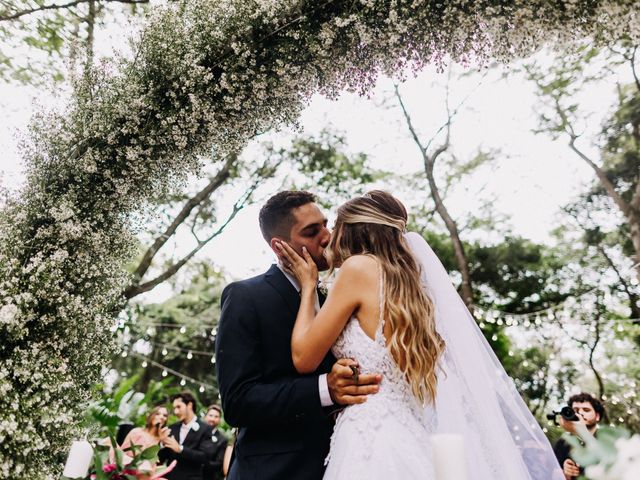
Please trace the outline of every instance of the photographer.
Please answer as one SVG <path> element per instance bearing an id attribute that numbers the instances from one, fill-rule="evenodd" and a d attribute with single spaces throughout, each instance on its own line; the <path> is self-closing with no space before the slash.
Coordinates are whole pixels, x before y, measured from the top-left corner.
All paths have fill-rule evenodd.
<path id="1" fill-rule="evenodd" d="M 585 435 L 597 435 L 598 424 L 605 414 L 604 406 L 598 399 L 587 393 L 580 393 L 570 397 L 567 403 L 575 413 L 579 421 L 572 421 L 565 419 L 563 415 L 559 415 L 559 424 L 566 431 L 583 439 Z M 554 452 L 559 463 L 563 470 L 566 480 L 572 480 L 578 477 L 581 473 L 581 468 L 571 457 L 571 445 L 561 437 L 554 446 Z"/>

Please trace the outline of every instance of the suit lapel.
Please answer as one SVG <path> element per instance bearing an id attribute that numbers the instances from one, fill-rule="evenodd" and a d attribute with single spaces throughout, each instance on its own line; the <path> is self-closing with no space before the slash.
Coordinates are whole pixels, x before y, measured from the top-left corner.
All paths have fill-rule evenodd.
<path id="1" fill-rule="evenodd" d="M 192 429 L 190 429 L 187 433 L 187 434 L 183 443 L 183 445 L 191 444 L 193 442 L 192 441 L 197 433 Z M 198 422 L 199 428 L 202 428 L 202 425 L 199 424 L 199 422 Z"/>
<path id="2" fill-rule="evenodd" d="M 296 289 L 277 266 L 274 263 L 265 275 L 265 280 L 275 289 L 285 302 L 292 313 L 296 316 L 300 305 L 300 295 Z"/>

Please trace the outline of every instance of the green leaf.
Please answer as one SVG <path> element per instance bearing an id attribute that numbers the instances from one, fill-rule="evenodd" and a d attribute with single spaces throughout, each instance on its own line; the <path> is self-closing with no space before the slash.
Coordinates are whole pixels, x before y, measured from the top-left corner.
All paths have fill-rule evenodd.
<path id="1" fill-rule="evenodd" d="M 157 457 L 160 447 L 159 445 L 154 445 L 149 447 L 142 451 L 139 455 L 140 458 L 144 460 L 155 460 Z"/>

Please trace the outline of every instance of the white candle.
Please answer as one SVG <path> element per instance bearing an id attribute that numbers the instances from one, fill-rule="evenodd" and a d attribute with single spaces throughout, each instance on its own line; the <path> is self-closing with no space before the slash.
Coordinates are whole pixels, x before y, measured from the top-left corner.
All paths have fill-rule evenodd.
<path id="1" fill-rule="evenodd" d="M 464 450 L 464 445 L 463 436 L 456 434 L 433 434 L 431 438 L 435 474 L 436 480 L 467 480 L 467 475 L 466 456 Z"/>
<path id="2" fill-rule="evenodd" d="M 66 464 L 63 472 L 63 476 L 74 479 L 79 478 L 85 478 L 89 470 L 93 457 L 93 449 L 89 442 L 85 440 L 73 441 Z"/>

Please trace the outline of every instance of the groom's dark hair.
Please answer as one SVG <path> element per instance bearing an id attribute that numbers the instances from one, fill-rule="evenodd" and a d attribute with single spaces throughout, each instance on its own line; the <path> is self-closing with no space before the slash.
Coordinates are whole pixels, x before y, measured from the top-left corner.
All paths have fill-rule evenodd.
<path id="1" fill-rule="evenodd" d="M 295 222 L 295 218 L 292 212 L 293 209 L 316 201 L 315 195 L 306 191 L 282 191 L 271 197 L 267 201 L 260 210 L 259 217 L 260 228 L 264 239 L 269 243 L 273 237 L 278 236 L 288 241 L 290 235 L 291 229 Z"/>

